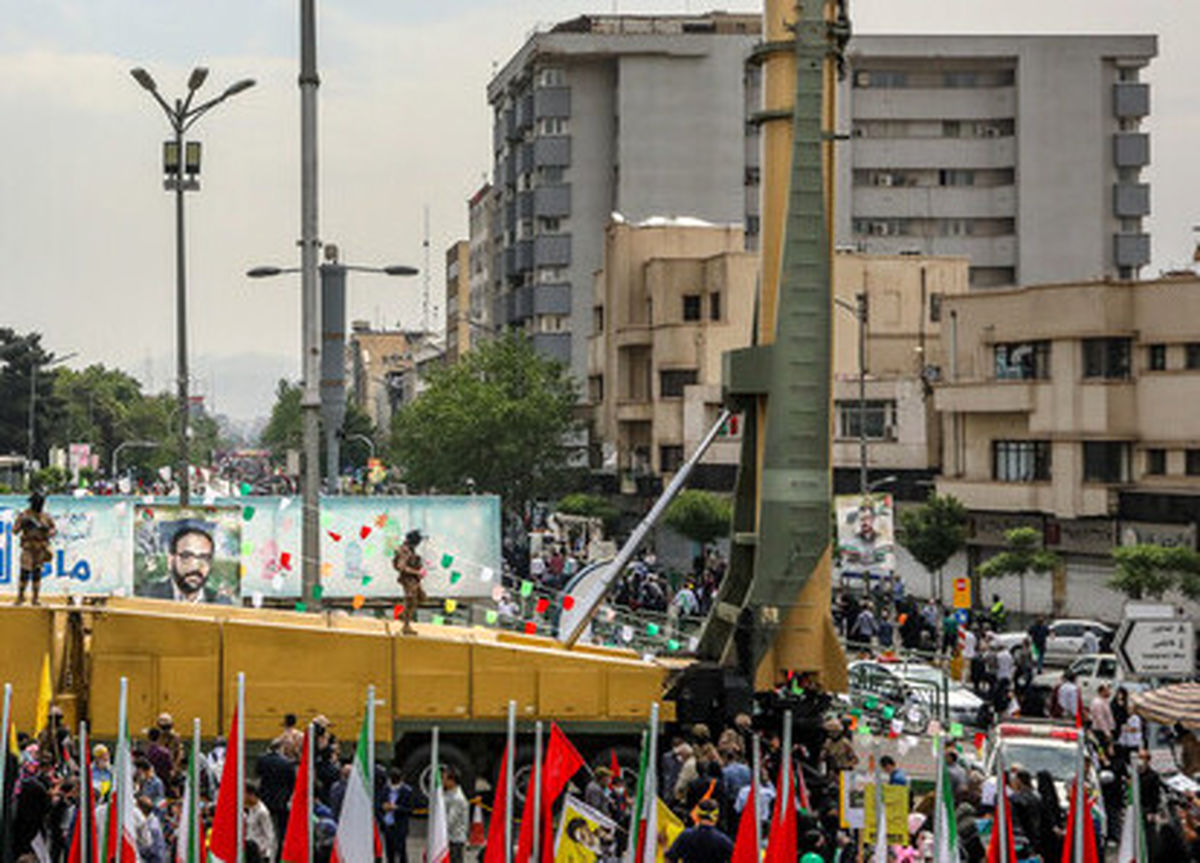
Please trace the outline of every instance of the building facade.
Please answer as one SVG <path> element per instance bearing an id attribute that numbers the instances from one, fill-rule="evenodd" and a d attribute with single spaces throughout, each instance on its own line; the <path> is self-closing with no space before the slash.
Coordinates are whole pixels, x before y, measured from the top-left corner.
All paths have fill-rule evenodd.
<path id="1" fill-rule="evenodd" d="M 471 342 L 470 304 L 470 246 L 468 240 L 460 240 L 453 243 L 445 252 L 445 357 L 448 362 L 456 362 L 460 354 L 469 350 Z"/>
<path id="2" fill-rule="evenodd" d="M 1107 602 L 1108 617 L 1120 617 L 1119 602 L 1104 586 L 1112 567 L 1108 554 L 1114 545 L 1148 542 L 1194 546 L 1200 517 L 1200 415 L 1193 406 L 1200 387 L 1200 278 L 1189 275 L 1144 282 L 1097 281 L 968 294 L 943 302 L 944 380 L 936 386 L 935 403 L 942 421 L 945 450 L 937 491 L 957 497 L 973 511 L 976 527 L 971 547 L 977 561 L 1002 545 L 1004 529 L 1024 524 L 1043 530 L 1047 547 L 1064 554 L 1073 589 L 1096 590 L 1096 603 Z M 1066 590 L 1066 582 L 1047 582 L 1042 600 L 1062 600 L 1049 589 Z"/>
<path id="3" fill-rule="evenodd" d="M 468 201 L 469 242 L 468 312 L 469 342 L 473 345 L 497 331 L 492 316 L 491 288 L 494 235 L 492 229 L 495 219 L 495 195 L 491 183 L 485 183 Z"/>
<path id="4" fill-rule="evenodd" d="M 581 380 L 587 376 L 593 275 L 602 265 L 606 225 L 614 211 L 637 223 L 653 216 L 687 216 L 722 224 L 740 223 L 744 215 L 745 94 L 742 67 L 761 30 L 760 16 L 713 13 L 695 16 L 583 16 L 534 34 L 491 80 L 487 95 L 495 117 L 493 138 L 495 214 L 491 317 L 494 325 L 528 332 L 539 351 L 564 361 Z"/>
<path id="5" fill-rule="evenodd" d="M 1150 112 L 1150 86 L 1140 78 L 1158 50 L 1155 36 L 1079 36 L 871 35 L 852 38 L 847 55 L 847 73 L 837 93 L 838 129 L 851 137 L 837 152 L 835 236 L 838 244 L 877 254 L 965 255 L 971 259 L 970 286 L 983 288 L 1104 278 L 1133 279 L 1150 259 L 1150 239 L 1142 220 L 1150 213 L 1150 190 L 1141 173 L 1150 160 L 1150 141 L 1143 124 Z M 750 123 L 747 153 L 747 231 L 750 244 L 756 246 L 758 162 L 754 123 Z M 758 105 L 760 85 L 755 65 L 747 67 L 750 106 Z"/>

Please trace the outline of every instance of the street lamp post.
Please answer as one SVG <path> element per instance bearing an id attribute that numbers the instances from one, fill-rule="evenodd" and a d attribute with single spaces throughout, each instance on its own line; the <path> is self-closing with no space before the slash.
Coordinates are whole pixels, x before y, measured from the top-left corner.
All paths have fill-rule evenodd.
<path id="1" fill-rule="evenodd" d="M 27 442 L 27 450 L 26 459 L 27 471 L 31 470 L 35 451 L 36 429 L 35 425 L 36 421 L 37 379 L 39 367 L 50 368 L 61 364 L 77 356 L 78 352 L 74 352 L 52 359 L 40 364 L 35 360 L 31 363 Z"/>
<path id="2" fill-rule="evenodd" d="M 114 483 L 117 481 L 119 458 L 119 454 L 127 447 L 154 448 L 160 445 L 156 442 L 147 440 L 130 440 L 123 442 L 116 447 L 112 454 L 110 478 Z"/>
<path id="3" fill-rule="evenodd" d="M 202 115 L 230 97 L 255 85 L 254 79 L 243 79 L 229 86 L 219 95 L 193 107 L 193 98 L 208 76 L 208 68 L 195 67 L 187 80 L 188 93 L 184 99 L 175 99 L 172 105 L 159 93 L 155 80 L 143 67 L 131 69 L 131 75 L 155 100 L 165 113 L 174 133 L 174 140 L 164 143 L 164 189 L 175 192 L 176 264 L 176 320 L 177 394 L 179 418 L 178 440 L 179 456 L 177 467 L 181 506 L 188 506 L 190 493 L 188 425 L 189 415 L 186 298 L 186 274 L 184 216 L 184 192 L 199 190 L 198 175 L 200 171 L 200 142 L 185 142 L 185 133 Z"/>

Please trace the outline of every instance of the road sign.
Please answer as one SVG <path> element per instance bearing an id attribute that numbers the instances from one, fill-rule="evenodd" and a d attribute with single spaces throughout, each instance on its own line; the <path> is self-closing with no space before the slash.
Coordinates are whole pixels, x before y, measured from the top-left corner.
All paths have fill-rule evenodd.
<path id="1" fill-rule="evenodd" d="M 1171 618 L 1152 616 L 1140 618 L 1125 618 L 1117 633 L 1114 643 L 1118 660 L 1127 675 L 1161 678 L 1190 677 L 1195 673 L 1195 630 L 1190 618 L 1179 616 Z"/>
<path id="2" fill-rule="evenodd" d="M 969 609 L 971 606 L 971 583 L 969 577 L 959 577 L 954 579 L 953 586 L 953 606 L 957 609 Z"/>

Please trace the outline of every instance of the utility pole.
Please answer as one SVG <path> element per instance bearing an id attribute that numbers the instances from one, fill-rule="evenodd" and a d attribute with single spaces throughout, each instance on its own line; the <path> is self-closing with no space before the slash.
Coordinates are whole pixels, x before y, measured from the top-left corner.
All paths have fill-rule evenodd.
<path id="1" fill-rule="evenodd" d="M 320 243 L 318 231 L 317 142 L 317 92 L 320 80 L 317 74 L 315 0 L 301 0 L 300 46 L 301 140 L 301 238 L 303 387 L 301 401 L 304 463 L 302 469 L 302 596 L 307 608 L 317 610 L 321 604 L 317 589 L 320 569 L 319 520 L 319 483 L 320 364 L 321 330 L 318 278 L 318 250 Z"/>

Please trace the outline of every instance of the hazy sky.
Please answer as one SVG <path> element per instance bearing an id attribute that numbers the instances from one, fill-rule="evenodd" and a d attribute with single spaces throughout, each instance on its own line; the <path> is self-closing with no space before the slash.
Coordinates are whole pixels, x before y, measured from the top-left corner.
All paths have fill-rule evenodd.
<path id="1" fill-rule="evenodd" d="M 250 282 L 243 271 L 258 263 L 298 264 L 299 180 L 298 2 L 288 0 L 0 0 L 0 261 L 0 324 L 43 332 L 48 348 L 60 354 L 79 351 L 73 367 L 96 361 L 128 369 L 157 388 L 168 386 L 174 369 L 174 198 L 161 188 L 160 148 L 169 131 L 163 113 L 127 74 L 131 66 L 146 66 L 166 95 L 182 94 L 192 65 L 210 66 L 209 95 L 241 77 L 255 77 L 259 85 L 216 109 L 195 127 L 204 146 L 202 192 L 188 194 L 189 331 L 198 387 L 213 394 L 216 409 L 244 417 L 269 411 L 273 379 L 299 369 L 299 277 Z M 533 29 L 584 12 L 760 11 L 762 2 L 677 0 L 318 0 L 321 239 L 338 244 L 348 264 L 423 263 L 422 206 L 431 213 L 430 281 L 439 314 L 446 246 L 466 233 L 466 201 L 490 168 L 491 121 L 484 90 L 493 68 L 514 53 Z M 1200 101 L 1194 93 L 1200 78 L 1200 2 L 1192 0 L 850 0 L 854 27 L 861 32 L 1129 32 L 1158 34 L 1160 54 L 1145 78 L 1152 83 L 1152 273 L 1190 260 L 1193 224 L 1200 223 Z M 388 325 L 420 326 L 422 280 L 355 274 L 350 281 L 350 315 Z"/>

